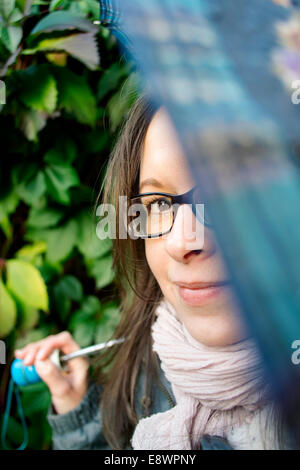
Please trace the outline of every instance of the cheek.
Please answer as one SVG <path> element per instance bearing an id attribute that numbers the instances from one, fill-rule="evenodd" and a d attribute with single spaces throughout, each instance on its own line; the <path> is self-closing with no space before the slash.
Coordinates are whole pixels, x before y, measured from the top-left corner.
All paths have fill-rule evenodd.
<path id="1" fill-rule="evenodd" d="M 147 261 L 150 268 L 154 276 L 160 285 L 167 277 L 167 259 L 163 244 L 163 239 L 145 239 L 145 252 Z"/>

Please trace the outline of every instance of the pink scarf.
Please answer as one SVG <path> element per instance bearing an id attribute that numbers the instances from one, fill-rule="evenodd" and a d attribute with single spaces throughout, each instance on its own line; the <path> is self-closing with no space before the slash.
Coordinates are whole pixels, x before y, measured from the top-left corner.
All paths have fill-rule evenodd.
<path id="1" fill-rule="evenodd" d="M 199 440 L 203 434 L 224 436 L 228 429 L 246 422 L 253 417 L 253 413 L 268 403 L 268 388 L 262 379 L 264 375 L 260 357 L 253 339 L 247 339 L 233 345 L 222 347 L 208 347 L 194 339 L 186 329 L 184 325 L 177 317 L 176 312 L 172 306 L 167 300 L 163 299 L 156 311 L 157 318 L 152 327 L 153 348 L 161 359 L 161 367 L 170 383 L 176 400 L 176 406 L 165 412 L 161 412 L 140 420 L 136 428 L 131 442 L 133 449 L 155 450 L 172 449 L 180 450 L 189 449 L 199 449 Z"/>

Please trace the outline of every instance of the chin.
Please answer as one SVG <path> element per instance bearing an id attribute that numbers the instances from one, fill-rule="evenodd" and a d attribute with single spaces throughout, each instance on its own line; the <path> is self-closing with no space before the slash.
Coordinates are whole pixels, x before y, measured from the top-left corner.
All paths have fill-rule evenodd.
<path id="1" fill-rule="evenodd" d="M 210 309 L 202 307 L 196 310 L 194 309 L 179 309 L 179 317 L 192 337 L 204 345 L 215 347 L 224 346 L 234 344 L 243 340 L 249 337 L 249 333 L 240 320 L 235 311 L 227 310 L 224 306 L 220 309 Z"/>

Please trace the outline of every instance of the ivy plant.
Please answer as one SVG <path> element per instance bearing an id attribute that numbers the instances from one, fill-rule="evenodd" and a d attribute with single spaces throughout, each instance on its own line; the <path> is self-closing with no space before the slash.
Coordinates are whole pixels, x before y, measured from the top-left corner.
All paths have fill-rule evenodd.
<path id="1" fill-rule="evenodd" d="M 63 330 L 69 330 L 81 347 L 108 340 L 119 321 L 119 306 L 115 291 L 111 240 L 99 240 L 96 234 L 96 222 L 93 209 L 103 178 L 107 161 L 121 124 L 134 100 L 138 77 L 132 66 L 121 56 L 115 39 L 108 30 L 98 24 L 100 9 L 98 0 L 1 0 L 0 5 L 0 78 L 6 86 L 6 104 L 0 105 L 0 131 L 1 153 L 0 182 L 0 338 L 5 341 L 7 352 L 7 366 L 0 369 L 0 416 L 3 416 L 11 363 L 14 349 Z M 26 420 L 29 427 L 29 449 L 46 449 L 51 447 L 51 433 L 45 417 L 50 401 L 47 387 L 42 383 L 24 388 L 22 392 Z M 22 432 L 16 411 L 13 407 L 8 429 L 7 443 L 13 448 L 22 441 Z"/>

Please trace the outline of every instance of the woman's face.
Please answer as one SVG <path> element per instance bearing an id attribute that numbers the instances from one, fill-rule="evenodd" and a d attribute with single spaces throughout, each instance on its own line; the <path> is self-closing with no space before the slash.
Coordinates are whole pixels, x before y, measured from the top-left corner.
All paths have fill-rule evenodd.
<path id="1" fill-rule="evenodd" d="M 160 237 L 145 240 L 146 257 L 150 268 L 154 275 L 164 295 L 174 307 L 179 317 L 191 335 L 197 340 L 209 346 L 220 346 L 235 343 L 249 336 L 239 314 L 234 295 L 229 285 L 203 288 L 205 284 L 230 281 L 213 232 L 210 228 L 204 226 L 204 243 L 195 234 L 200 227 L 200 222 L 196 221 L 188 206 L 181 205 L 178 210 L 172 230 L 167 234 Z M 140 192 L 165 192 L 173 194 L 181 194 L 186 192 L 194 186 L 195 182 L 187 166 L 184 154 L 173 127 L 167 113 L 161 108 L 154 116 L 149 126 L 145 139 L 140 171 Z M 193 219 L 194 227 L 185 221 Z"/>

